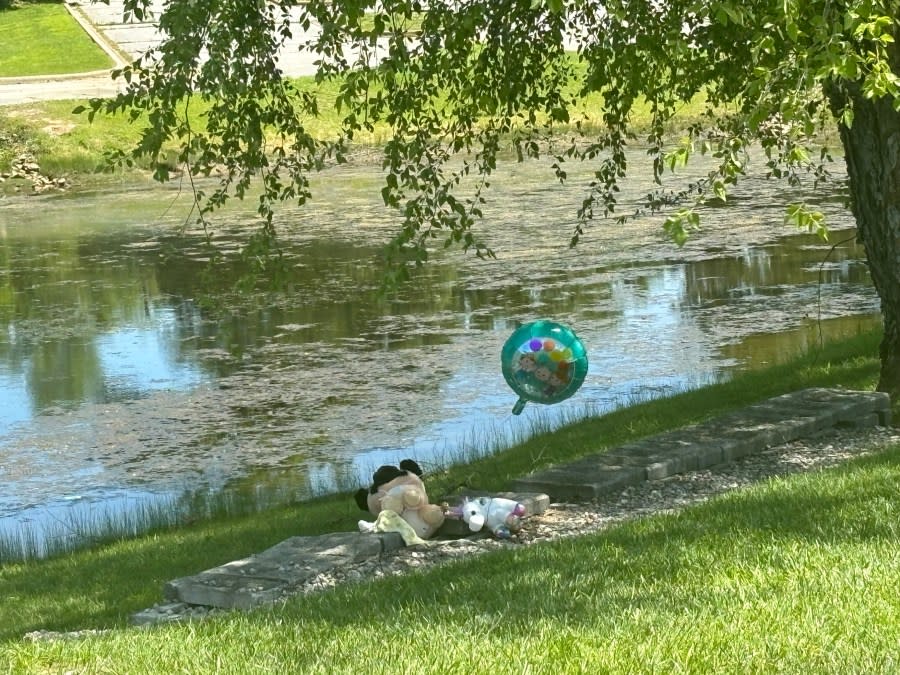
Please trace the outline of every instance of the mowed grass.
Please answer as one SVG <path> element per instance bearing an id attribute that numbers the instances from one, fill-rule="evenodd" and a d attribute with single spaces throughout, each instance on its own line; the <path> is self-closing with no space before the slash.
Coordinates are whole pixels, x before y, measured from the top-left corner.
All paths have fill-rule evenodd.
<path id="1" fill-rule="evenodd" d="M 3 647 L 11 672 L 244 673 L 597 673 L 894 672 L 900 635 L 900 553 L 898 538 L 900 447 L 836 470 L 768 482 L 681 512 L 641 519 L 595 535 L 493 553 L 420 574 L 354 585 L 250 613 L 235 613 L 201 622 L 143 630 L 119 628 L 103 634 L 52 642 L 11 641 Z"/>
<path id="2" fill-rule="evenodd" d="M 0 77 L 47 75 L 79 73 L 111 68 L 114 64 L 105 52 L 96 44 L 70 15 L 63 3 L 19 3 L 8 9 L 0 9 Z"/>
<path id="3" fill-rule="evenodd" d="M 67 100 L 30 103 L 0 107 L 0 138 L 7 138 L 6 145 L 0 144 L 0 168 L 7 166 L 11 160 L 27 148 L 35 156 L 45 173 L 52 175 L 93 172 L 102 167 L 105 153 L 109 151 L 128 152 L 138 144 L 141 132 L 146 125 L 146 118 L 140 114 L 133 120 L 126 114 L 112 115 L 99 114 L 89 123 L 86 113 L 72 113 L 77 106 L 84 106 L 87 101 Z M 342 86 L 338 80 L 317 84 L 312 76 L 292 79 L 299 92 L 315 96 L 318 102 L 318 115 L 312 116 L 298 111 L 305 128 L 314 139 L 330 140 L 338 137 L 343 124 L 342 114 L 334 104 Z M 594 94 L 581 100 L 570 112 L 573 121 L 578 121 L 587 133 L 602 127 L 603 102 L 601 94 Z M 700 119 L 706 108 L 705 97 L 699 96 L 678 111 L 670 126 L 673 135 Z M 388 124 L 380 122 L 370 131 L 356 131 L 353 142 L 356 146 L 366 148 L 378 147 L 390 140 L 392 131 Z M 202 129 L 205 125 L 206 102 L 195 100 L 178 112 L 187 116 L 193 129 Z M 648 129 L 651 121 L 650 107 L 639 101 L 633 111 L 632 120 L 638 135 Z M 168 147 L 168 160 L 175 164 L 177 145 L 173 140 Z M 561 127 L 556 130 L 562 137 L 570 134 L 575 127 Z M 151 158 L 147 158 L 141 168 L 149 167 Z M 272 143 L 277 142 L 273 132 Z"/>
<path id="4" fill-rule="evenodd" d="M 292 535 L 354 530 L 359 513 L 347 494 L 249 516 L 199 523 L 48 560 L 0 567 L 0 661 L 11 672 L 370 673 L 795 672 L 892 672 L 900 642 L 900 549 L 896 546 L 900 508 L 900 445 L 833 470 L 769 481 L 679 512 L 640 519 L 596 534 L 530 547 L 514 547 L 407 577 L 361 583 L 249 613 L 235 613 L 200 622 L 141 630 L 128 627 L 129 614 L 160 601 L 163 582 L 251 554 Z M 769 370 L 742 374 L 735 380 L 661 400 L 645 402 L 538 436 L 492 457 L 428 476 L 430 491 L 441 495 L 461 485 L 500 490 L 524 470 L 550 464 L 710 416 L 775 394 L 809 385 L 872 388 L 877 371 L 877 335 L 867 333 Z M 31 630 L 107 629 L 75 639 L 33 642 L 22 637 Z"/>

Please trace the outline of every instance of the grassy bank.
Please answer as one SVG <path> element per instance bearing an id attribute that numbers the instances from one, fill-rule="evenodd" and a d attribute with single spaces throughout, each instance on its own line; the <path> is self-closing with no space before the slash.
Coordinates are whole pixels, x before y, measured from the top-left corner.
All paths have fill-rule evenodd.
<path id="1" fill-rule="evenodd" d="M 677 514 L 651 518 L 577 540 L 506 551 L 409 578 L 368 583 L 258 612 L 232 615 L 199 624 L 140 631 L 126 627 L 129 614 L 158 602 L 163 582 L 259 551 L 291 535 L 353 530 L 359 513 L 347 494 L 247 517 L 200 523 L 54 559 L 0 567 L 0 661 L 16 672 L 348 672 L 362 668 L 374 672 L 521 672 L 528 662 L 535 672 L 654 672 L 788 669 L 866 670 L 883 664 L 900 639 L 895 583 L 900 563 L 894 540 L 899 509 L 900 447 L 885 455 L 856 462 L 840 470 L 768 483 Z M 635 438 L 703 419 L 740 405 L 806 386 L 872 387 L 877 373 L 877 335 L 866 335 L 834 344 L 774 370 L 747 373 L 730 382 L 634 406 L 537 437 L 489 458 L 427 477 L 432 494 L 446 493 L 461 485 L 496 490 L 508 487 L 510 477 Z M 110 632 L 80 640 L 32 644 L 20 640 L 27 631 L 113 628 Z"/>
<path id="2" fill-rule="evenodd" d="M 89 123 L 86 114 L 74 114 L 72 110 L 85 101 L 67 100 L 32 103 L 0 107 L 0 170 L 6 170 L 13 159 L 26 151 L 33 154 L 45 173 L 52 176 L 94 173 L 103 165 L 104 153 L 112 151 L 128 152 L 137 145 L 143 118 L 132 120 L 126 115 L 98 115 Z M 304 125 L 313 137 L 321 139 L 335 138 L 341 127 L 341 114 L 333 108 L 338 84 L 316 85 L 312 77 L 293 79 L 301 92 L 317 92 L 319 103 L 319 116 L 304 119 Z M 579 110 L 572 110 L 572 119 L 583 120 L 583 128 L 588 131 L 598 126 L 602 117 L 602 101 L 598 95 L 586 99 Z M 358 131 L 353 142 L 363 148 L 380 147 L 389 137 L 389 126 L 380 123 L 372 132 Z M 704 102 L 700 99 L 684 107 L 672 122 L 673 132 L 697 121 L 703 112 Z M 650 107 L 637 105 L 633 121 L 638 130 L 650 127 Z M 204 106 L 196 101 L 188 108 L 192 128 L 202 128 Z M 172 145 L 172 165 L 176 153 Z M 148 169 L 148 163 L 138 169 Z"/>
<path id="3" fill-rule="evenodd" d="M 103 168 L 105 153 L 118 151 L 128 152 L 137 145 L 145 120 L 140 116 L 133 120 L 127 115 L 98 115 L 90 122 L 86 113 L 73 113 L 75 108 L 86 102 L 78 100 L 61 100 L 36 102 L 0 107 L 0 141 L 7 141 L 0 144 L 0 168 L 5 169 L 14 158 L 24 152 L 32 153 L 44 172 L 52 176 L 93 173 Z M 334 137 L 340 125 L 340 118 L 330 103 L 337 91 L 337 85 L 320 88 L 322 98 L 321 115 L 306 121 L 306 126 L 315 137 L 324 139 Z M 205 106 L 196 101 L 185 108 L 192 128 L 203 128 Z M 372 134 L 359 136 L 359 143 L 373 145 L 383 142 L 387 131 L 382 130 Z M 295 81 L 300 91 L 313 91 L 317 86 L 312 78 L 299 78 Z M 173 144 L 171 161 L 174 167 L 176 152 Z M 137 170 L 150 167 L 148 161 Z"/>
<path id="4" fill-rule="evenodd" d="M 186 625 L 124 630 L 60 642 L 8 644 L 5 653 L 12 672 L 233 673 L 623 673 L 863 673 L 894 672 L 900 633 L 900 595 L 895 591 L 900 559 L 896 545 L 900 449 L 824 473 L 768 483 L 674 514 L 656 516 L 581 538 L 491 554 L 422 574 L 353 586 L 268 609 Z"/>
<path id="5" fill-rule="evenodd" d="M 39 2 L 21 2 L 0 10 L 0 33 L 2 40 L 0 51 L 0 77 L 14 77 L 81 73 L 111 68 L 114 64 L 108 56 L 70 15 L 63 3 Z"/>

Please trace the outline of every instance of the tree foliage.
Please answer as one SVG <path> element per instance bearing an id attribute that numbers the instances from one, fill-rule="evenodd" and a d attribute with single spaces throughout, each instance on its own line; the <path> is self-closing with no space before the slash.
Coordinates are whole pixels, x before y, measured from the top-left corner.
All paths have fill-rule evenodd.
<path id="1" fill-rule="evenodd" d="M 580 203 L 572 205 L 578 222 L 570 237 L 574 246 L 597 217 L 627 219 L 616 196 L 629 168 L 627 148 L 637 144 L 651 155 L 655 180 L 700 152 L 714 157 L 715 169 L 674 193 L 660 188 L 647 195 L 645 209 L 671 207 L 664 227 L 677 243 L 697 224 L 696 203 L 711 196 L 722 199 L 745 172 L 751 143 L 764 149 L 769 175 L 797 184 L 806 175 L 816 182 L 826 177 L 830 152 L 816 138 L 827 125 L 837 123 L 843 133 L 855 125 L 862 105 L 879 105 L 895 116 L 900 108 L 900 52 L 896 46 L 899 0 L 314 0 L 295 5 L 293 0 L 167 0 L 159 25 L 168 36 L 159 48 L 120 72 L 129 87 L 113 101 L 92 101 L 91 112 L 123 112 L 149 121 L 134 155 L 156 157 L 174 139 L 193 175 L 225 169 L 219 189 L 202 197 L 202 213 L 248 191 L 254 178 L 262 187 L 259 206 L 265 236 L 274 236 L 276 203 L 309 198 L 309 174 L 330 162 L 340 162 L 359 133 L 386 124 L 392 132 L 384 148 L 384 203 L 400 213 L 401 224 L 390 251 L 401 273 L 409 261 L 423 262 L 434 243 L 458 244 L 483 256 L 493 255 L 474 227 L 503 148 L 513 147 L 519 158 L 549 156 L 555 180 L 565 181 L 567 162 L 588 162 L 594 175 Z M 307 31 L 304 48 L 317 58 L 319 91 L 301 91 L 278 71 L 277 52 L 299 27 Z M 686 131 L 686 140 L 673 146 L 666 132 L 680 105 L 705 99 L 707 113 Z M 313 139 L 306 126 L 323 105 L 336 106 L 343 122 L 334 139 Z M 800 226 L 823 232 L 821 214 L 795 203 L 785 218 Z M 591 124 L 577 115 L 578 102 L 590 95 L 603 97 L 602 121 Z M 208 110 L 205 129 L 190 128 L 182 111 L 200 100 Z M 650 109 L 650 122 L 639 135 L 632 121 L 636 105 Z M 128 13 L 142 19 L 148 0 L 125 0 Z M 166 179 L 166 164 L 158 164 L 157 177 Z M 851 170 L 851 183 L 868 180 Z"/>

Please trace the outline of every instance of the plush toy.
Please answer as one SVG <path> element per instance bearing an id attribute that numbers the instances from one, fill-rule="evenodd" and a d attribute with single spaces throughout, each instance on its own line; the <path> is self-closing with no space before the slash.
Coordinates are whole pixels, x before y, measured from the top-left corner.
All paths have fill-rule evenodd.
<path id="1" fill-rule="evenodd" d="M 525 513 L 525 508 L 523 504 L 510 499 L 498 497 L 484 497 L 470 498 L 466 497 L 461 506 L 451 509 L 451 514 L 464 520 L 469 526 L 470 531 L 477 532 L 486 526 L 496 538 L 509 538 L 511 534 L 521 529 L 521 519 Z"/>
<path id="2" fill-rule="evenodd" d="M 407 546 L 422 544 L 428 543 L 418 536 L 413 527 L 394 511 L 390 510 L 382 510 L 378 515 L 374 523 L 369 523 L 363 520 L 359 520 L 359 528 L 362 533 L 385 532 L 396 532 L 401 536 Z"/>
<path id="3" fill-rule="evenodd" d="M 416 535 L 422 539 L 429 539 L 440 527 L 444 521 L 444 511 L 438 504 L 430 504 L 421 476 L 423 472 L 414 460 L 406 459 L 401 461 L 399 467 L 387 465 L 381 467 L 374 473 L 372 484 L 368 490 L 361 488 L 355 493 L 355 500 L 360 509 L 377 516 L 383 511 L 388 510 L 395 512 L 412 527 Z M 370 525 L 364 521 L 360 521 L 360 531 L 370 531 Z"/>

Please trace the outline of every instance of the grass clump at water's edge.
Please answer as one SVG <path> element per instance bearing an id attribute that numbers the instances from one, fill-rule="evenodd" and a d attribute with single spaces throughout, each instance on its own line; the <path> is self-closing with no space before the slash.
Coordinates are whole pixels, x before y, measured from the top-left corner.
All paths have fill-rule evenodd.
<path id="1" fill-rule="evenodd" d="M 900 570 L 900 555 L 890 543 L 900 502 L 895 486 L 900 477 L 899 447 L 883 457 L 857 462 L 847 469 L 772 483 L 681 513 L 617 527 L 604 534 L 555 544 L 506 551 L 407 579 L 368 583 L 251 614 L 237 614 L 198 625 L 161 627 L 153 631 L 118 630 L 89 640 L 29 645 L 18 640 L 28 631 L 124 627 L 131 613 L 158 602 L 165 581 L 257 552 L 290 536 L 353 530 L 360 513 L 347 494 L 244 517 L 203 522 L 49 560 L 0 567 L 0 634 L 9 664 L 22 671 L 104 667 L 127 672 L 155 672 L 162 666 L 203 673 L 217 654 L 226 673 L 262 669 L 267 658 L 278 669 L 343 671 L 347 652 L 372 672 L 419 670 L 450 672 L 486 668 L 500 672 L 521 671 L 524 658 L 539 670 L 552 664 L 575 673 L 579 662 L 601 671 L 665 670 L 677 664 L 702 671 L 744 661 L 728 661 L 744 650 L 747 664 L 822 665 L 821 659 L 878 659 L 881 644 L 896 643 L 900 633 L 891 578 Z M 538 436 L 503 453 L 427 477 L 430 493 L 439 495 L 462 485 L 493 490 L 508 488 L 510 478 L 635 438 L 694 422 L 770 396 L 808 386 L 871 388 L 877 373 L 876 336 L 866 335 L 829 346 L 814 359 L 810 356 L 772 370 L 741 374 L 733 381 L 634 406 Z M 376 644 L 404 644 L 386 663 Z M 829 634 L 828 648 L 813 649 L 815 627 Z M 681 663 L 687 653 L 698 661 Z"/>

